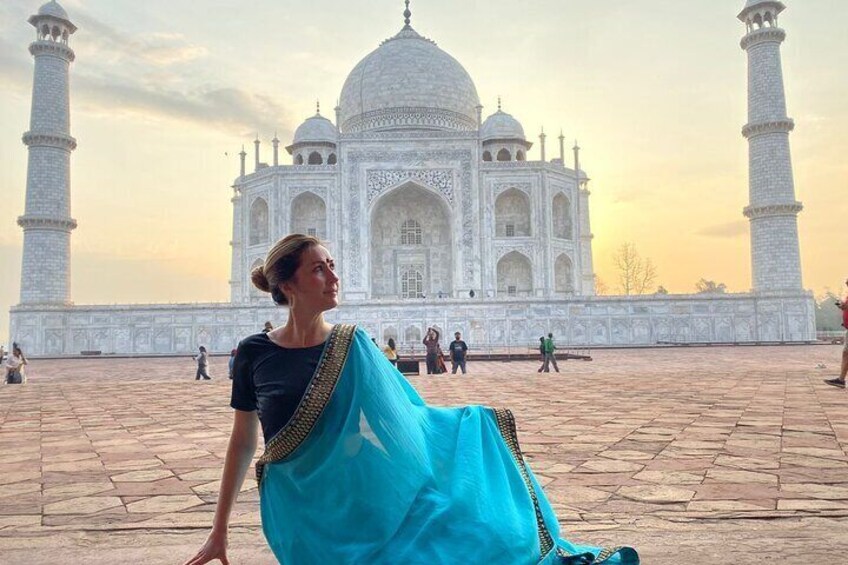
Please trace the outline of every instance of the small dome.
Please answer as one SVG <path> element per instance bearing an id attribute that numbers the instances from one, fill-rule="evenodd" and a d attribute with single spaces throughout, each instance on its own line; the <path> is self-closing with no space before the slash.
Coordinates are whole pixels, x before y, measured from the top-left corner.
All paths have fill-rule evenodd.
<path id="1" fill-rule="evenodd" d="M 38 11 L 38 16 L 50 16 L 64 20 L 69 20 L 68 13 L 54 0 L 53 0 L 41 6 Z"/>
<path id="2" fill-rule="evenodd" d="M 787 8 L 780 0 L 747 0 L 745 5 L 738 17 L 740 20 L 744 21 L 747 15 L 756 9 L 761 7 L 774 9 L 774 13 L 778 14 Z"/>
<path id="3" fill-rule="evenodd" d="M 307 143 L 312 142 L 323 142 L 336 143 L 338 138 L 338 132 L 334 124 L 329 120 L 318 113 L 308 119 L 296 129 L 293 140 L 293 144 Z"/>
<path id="4" fill-rule="evenodd" d="M 522 125 L 511 115 L 499 110 L 487 118 L 482 125 L 481 130 L 481 138 L 483 142 L 496 139 L 505 140 L 519 139 L 523 141 L 526 140 L 524 131 Z"/>

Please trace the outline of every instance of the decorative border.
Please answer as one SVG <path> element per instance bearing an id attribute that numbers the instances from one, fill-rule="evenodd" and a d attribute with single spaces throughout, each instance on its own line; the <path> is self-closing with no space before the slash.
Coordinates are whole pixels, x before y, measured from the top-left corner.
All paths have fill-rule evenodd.
<path id="1" fill-rule="evenodd" d="M 773 28 L 762 28 L 754 31 L 747 35 L 741 40 L 740 45 L 742 49 L 746 50 L 755 45 L 768 42 L 783 42 L 786 37 L 786 32 L 780 28 L 775 27 Z"/>
<path id="2" fill-rule="evenodd" d="M 58 56 L 70 62 L 73 62 L 75 58 L 75 54 L 73 50 L 65 44 L 49 40 L 39 40 L 30 44 L 29 48 L 29 52 L 34 56 L 45 54 L 49 55 Z"/>
<path id="3" fill-rule="evenodd" d="M 65 232 L 69 232 L 77 227 L 77 223 L 75 219 L 69 218 L 62 218 L 43 216 L 26 215 L 18 217 L 17 224 L 25 230 L 32 229 L 38 229 L 53 230 Z"/>
<path id="4" fill-rule="evenodd" d="M 49 132 L 28 131 L 22 135 L 22 142 L 29 147 L 52 147 L 71 151 L 77 148 L 77 144 L 76 139 L 69 135 Z"/>
<path id="5" fill-rule="evenodd" d="M 771 133 L 788 133 L 794 130 L 795 125 L 793 119 L 787 118 L 786 119 L 773 121 L 752 123 L 745 125 L 742 129 L 742 135 L 747 139 L 761 135 Z"/>
<path id="6" fill-rule="evenodd" d="M 757 218 L 783 216 L 795 216 L 803 210 L 803 205 L 797 201 L 793 203 L 777 204 L 762 206 L 748 206 L 743 211 L 744 216 L 752 220 Z"/>
<path id="7" fill-rule="evenodd" d="M 265 464 L 281 461 L 290 456 L 308 437 L 332 396 L 346 362 L 356 328 L 356 325 L 337 324 L 333 328 L 312 379 L 295 412 L 287 424 L 267 443 L 263 454 L 255 465 L 257 483 L 261 484 Z"/>
<path id="8" fill-rule="evenodd" d="M 492 408 L 498 428 L 517 465 L 532 500 L 536 516 L 538 533 L 542 560 L 554 549 L 555 543 L 548 530 L 543 517 L 536 493 L 529 475 L 518 441 L 514 416 L 510 410 L 503 408 Z"/>
<path id="9" fill-rule="evenodd" d="M 540 562 L 545 559 L 550 552 L 555 549 L 558 556 L 567 557 L 573 556 L 563 548 L 558 547 L 551 536 L 543 517 L 536 492 L 529 475 L 525 461 L 519 445 L 514 417 L 510 409 L 500 408 L 492 408 L 500 432 L 515 461 L 531 497 L 536 515 L 538 533 L 541 551 Z M 622 547 L 602 548 L 600 552 L 591 563 L 602 563 L 619 552 Z"/>

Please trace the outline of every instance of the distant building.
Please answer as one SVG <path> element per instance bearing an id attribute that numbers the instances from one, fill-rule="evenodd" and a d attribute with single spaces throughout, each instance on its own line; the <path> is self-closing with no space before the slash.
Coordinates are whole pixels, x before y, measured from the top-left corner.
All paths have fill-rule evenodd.
<path id="1" fill-rule="evenodd" d="M 224 352 L 268 319 L 285 317 L 285 310 L 273 308 L 268 297 L 252 288 L 249 275 L 276 239 L 296 231 L 323 238 L 337 257 L 342 281 L 342 305 L 330 319 L 357 322 L 379 339 L 419 344 L 426 325 L 461 331 L 476 345 L 528 344 L 552 330 L 560 343 L 579 345 L 654 344 L 660 342 L 797 342 L 815 339 L 813 299 L 802 287 L 796 217 L 802 206 L 795 200 L 788 137 L 794 123 L 786 116 L 779 47 L 786 33 L 776 25 L 784 4 L 771 0 L 749 0 L 739 16 L 748 30 L 741 43 L 749 58 L 749 122 L 743 130 L 751 151 L 750 205 L 744 212 L 751 222 L 753 293 L 720 295 L 657 295 L 641 297 L 595 297 L 588 177 L 580 168 L 576 142 L 567 168 L 563 134 L 559 134 L 555 160 L 540 132 L 541 161 L 526 160 L 531 144 L 520 122 L 500 107 L 486 119 L 473 80 L 458 61 L 412 28 L 408 9 L 403 28 L 359 62 L 345 80 L 333 122 L 317 111 L 300 126 L 285 151 L 292 164 L 281 165 L 279 138 L 272 139 L 272 166 L 261 162 L 261 140 L 254 141 L 254 171 L 246 172 L 247 153 L 242 149 L 240 174 L 234 182 L 231 303 L 171 305 L 72 306 L 70 299 L 70 233 L 77 223 L 69 217 L 70 155 L 76 144 L 69 131 L 68 66 L 75 56 L 67 41 L 77 29 L 56 1 L 47 3 L 29 20 L 38 33 L 30 48 L 35 60 L 31 130 L 23 136 L 30 153 L 25 214 L 18 219 L 24 233 L 21 303 L 12 310 L 11 335 L 32 354 L 76 354 L 85 349 L 121 353 L 190 352 L 199 344 Z"/>

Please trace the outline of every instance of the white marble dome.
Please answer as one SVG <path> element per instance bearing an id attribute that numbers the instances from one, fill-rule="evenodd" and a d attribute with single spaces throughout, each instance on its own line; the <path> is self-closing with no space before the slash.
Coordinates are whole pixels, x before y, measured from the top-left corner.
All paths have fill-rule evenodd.
<path id="1" fill-rule="evenodd" d="M 308 119 L 296 129 L 293 139 L 293 144 L 323 142 L 336 143 L 338 138 L 338 132 L 334 124 L 329 120 L 318 113 Z"/>
<path id="2" fill-rule="evenodd" d="M 472 131 L 477 129 L 477 109 L 479 99 L 476 88 L 470 76 L 460 63 L 430 40 L 423 37 L 407 25 L 398 34 L 384 42 L 355 66 L 345 81 L 340 98 L 340 127 L 344 133 L 404 129 L 434 129 L 460 131 Z"/>
<path id="3" fill-rule="evenodd" d="M 500 110 L 487 118 L 481 126 L 481 140 L 484 142 L 491 140 L 513 140 L 518 139 L 523 141 L 526 140 L 525 134 L 522 125 L 511 115 Z"/>
<path id="4" fill-rule="evenodd" d="M 66 11 L 54 0 L 53 0 L 41 6 L 38 11 L 38 15 L 43 16 L 51 16 L 60 19 L 65 20 L 69 20 L 68 15 Z"/>

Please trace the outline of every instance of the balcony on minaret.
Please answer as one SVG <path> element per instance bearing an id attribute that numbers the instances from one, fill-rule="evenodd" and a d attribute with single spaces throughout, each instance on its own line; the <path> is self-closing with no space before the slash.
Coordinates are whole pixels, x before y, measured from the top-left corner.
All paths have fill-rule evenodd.
<path id="1" fill-rule="evenodd" d="M 749 34 L 765 28 L 778 28 L 778 15 L 787 8 L 782 2 L 776 0 L 748 0 L 742 11 L 737 17 L 745 24 Z"/>
<path id="2" fill-rule="evenodd" d="M 43 5 L 39 10 L 37 14 L 30 17 L 28 21 L 36 30 L 36 43 L 44 43 L 60 45 L 67 47 L 69 38 L 78 28 L 69 20 L 68 15 L 62 7 L 54 0 Z"/>

